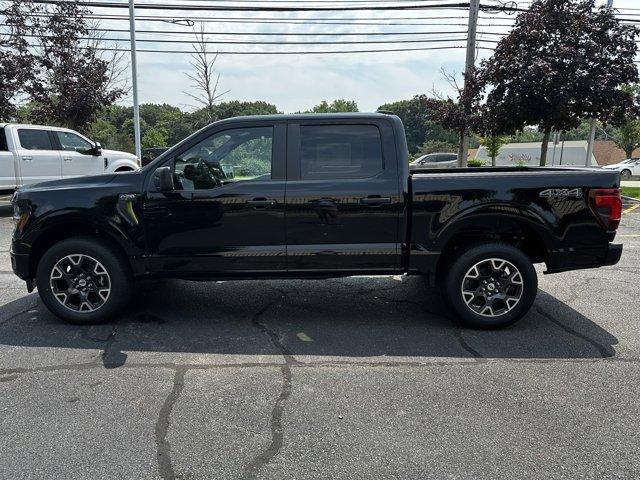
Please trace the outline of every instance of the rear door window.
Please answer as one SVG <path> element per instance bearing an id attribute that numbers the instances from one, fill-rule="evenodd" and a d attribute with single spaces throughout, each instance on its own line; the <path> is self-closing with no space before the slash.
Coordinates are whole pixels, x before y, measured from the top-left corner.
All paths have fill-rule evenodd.
<path id="1" fill-rule="evenodd" d="M 0 132 L 0 151 L 8 151 L 8 144 L 7 140 L 6 131 L 5 129 L 1 129 Z"/>
<path id="2" fill-rule="evenodd" d="M 300 163 L 302 180 L 346 179 L 367 178 L 374 176 L 383 170 L 383 160 L 381 136 L 378 128 L 374 125 L 346 125 L 304 125 L 300 127 Z"/>
<path id="3" fill-rule="evenodd" d="M 18 129 L 18 136 L 22 148 L 29 150 L 54 150 L 49 135 L 48 131 L 35 129 Z"/>

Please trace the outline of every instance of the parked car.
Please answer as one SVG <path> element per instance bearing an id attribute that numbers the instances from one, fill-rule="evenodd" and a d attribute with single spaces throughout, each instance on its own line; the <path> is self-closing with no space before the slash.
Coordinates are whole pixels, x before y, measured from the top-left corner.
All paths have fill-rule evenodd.
<path id="1" fill-rule="evenodd" d="M 129 153 L 102 149 L 100 144 L 92 141 L 75 131 L 63 128 L 32 125 L 8 124 L 0 124 L 0 190 L 9 191 L 21 186 L 46 181 L 106 173 L 134 171 L 140 169 L 140 162 L 135 155 Z"/>
<path id="2" fill-rule="evenodd" d="M 54 181 L 19 189 L 13 199 L 15 223 L 11 249 L 12 268 L 31 291 L 36 285 L 43 302 L 56 316 L 81 324 L 107 320 L 123 309 L 134 294 L 134 279 L 165 277 L 200 280 L 278 278 L 326 278 L 356 275 L 389 274 L 425 275 L 431 284 L 439 286 L 456 319 L 478 328 L 499 328 L 516 322 L 531 308 L 537 293 L 537 276 L 533 263 L 546 263 L 546 274 L 615 264 L 620 260 L 622 245 L 613 244 L 622 209 L 618 172 L 590 169 L 489 167 L 481 169 L 418 169 L 409 174 L 404 128 L 398 116 L 382 114 L 330 114 L 241 117 L 217 122 L 187 138 L 141 171 L 125 175 L 106 175 Z M 244 175 L 228 179 L 222 166 L 238 165 Z"/>
<path id="3" fill-rule="evenodd" d="M 152 148 L 147 148 L 142 151 L 142 156 L 141 160 L 142 162 L 142 166 L 145 166 L 152 161 L 167 151 L 170 148 L 160 147 L 150 147 Z"/>
<path id="4" fill-rule="evenodd" d="M 454 153 L 432 153 L 419 157 L 410 163 L 410 169 L 419 168 L 456 168 L 458 164 L 458 156 Z"/>
<path id="5" fill-rule="evenodd" d="M 602 167 L 602 169 L 607 170 L 611 170 L 619 172 L 622 178 L 628 178 L 634 175 L 640 175 L 640 158 L 630 158 L 620 162 L 616 164 L 608 165 Z"/>

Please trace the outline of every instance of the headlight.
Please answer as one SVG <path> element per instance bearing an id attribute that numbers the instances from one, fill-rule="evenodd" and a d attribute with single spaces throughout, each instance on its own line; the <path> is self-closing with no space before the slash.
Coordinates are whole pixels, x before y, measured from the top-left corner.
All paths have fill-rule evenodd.
<path id="1" fill-rule="evenodd" d="M 18 203 L 13 202 L 13 220 L 16 230 L 21 234 L 23 231 L 30 216 L 30 208 L 22 206 Z"/>

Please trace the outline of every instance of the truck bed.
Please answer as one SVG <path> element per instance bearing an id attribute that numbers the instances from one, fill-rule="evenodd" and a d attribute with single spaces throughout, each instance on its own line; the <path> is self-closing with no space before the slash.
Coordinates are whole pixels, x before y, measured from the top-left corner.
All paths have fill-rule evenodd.
<path id="1" fill-rule="evenodd" d="M 524 247 L 532 253 L 534 261 L 546 263 L 549 273 L 574 268 L 587 268 L 604 264 L 609 254 L 609 243 L 614 240 L 615 232 L 604 229 L 593 209 L 589 199 L 591 191 L 598 189 L 618 189 L 620 181 L 618 172 L 583 168 L 533 167 L 481 167 L 454 169 L 423 169 L 411 171 L 412 213 L 410 229 L 413 252 L 442 252 L 454 237 L 472 242 L 477 232 L 496 231 L 495 239 L 507 241 L 519 238 L 530 244 Z M 430 260 L 428 254 L 422 258 L 412 255 L 411 265 Z M 434 270 L 433 265 L 417 265 L 418 270 Z"/>

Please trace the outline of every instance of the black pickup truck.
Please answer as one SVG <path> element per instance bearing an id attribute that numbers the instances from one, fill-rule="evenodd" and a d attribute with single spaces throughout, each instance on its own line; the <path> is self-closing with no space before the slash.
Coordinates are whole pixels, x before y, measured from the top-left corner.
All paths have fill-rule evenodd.
<path id="1" fill-rule="evenodd" d="M 81 324 L 107 320 L 125 307 L 134 294 L 134 279 L 169 277 L 196 280 L 280 278 L 325 278 L 356 275 L 400 274 L 425 275 L 433 285 L 439 286 L 454 316 L 467 325 L 480 328 L 499 328 L 515 322 L 529 310 L 537 293 L 536 263 L 545 263 L 547 273 L 616 264 L 622 253 L 621 245 L 612 244 L 621 214 L 618 172 L 560 168 L 474 168 L 450 170 L 409 170 L 404 128 L 398 117 L 381 113 L 245 117 L 219 121 L 190 136 L 138 172 L 61 180 L 20 189 L 13 198 L 15 226 L 11 250 L 13 270 L 32 290 L 36 285 L 43 302 L 53 313 L 69 321 Z"/>

